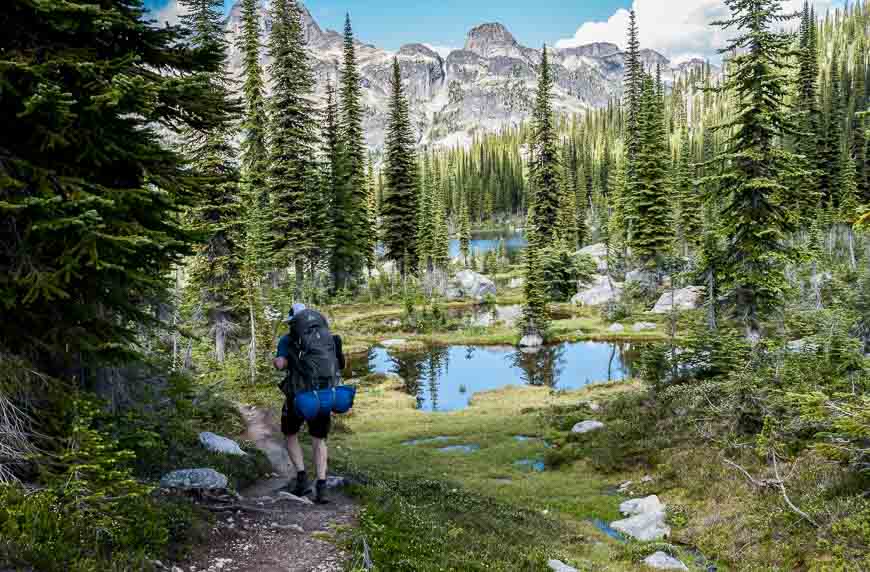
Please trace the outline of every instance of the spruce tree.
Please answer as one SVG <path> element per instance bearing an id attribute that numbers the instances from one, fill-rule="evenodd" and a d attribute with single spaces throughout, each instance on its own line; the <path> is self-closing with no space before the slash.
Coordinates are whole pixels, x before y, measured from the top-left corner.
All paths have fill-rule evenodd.
<path id="1" fill-rule="evenodd" d="M 782 181 L 795 180 L 798 167 L 795 156 L 778 146 L 778 142 L 796 133 L 784 108 L 788 63 L 791 54 L 789 37 L 772 31 L 782 19 L 779 2 L 772 0 L 724 0 L 731 11 L 731 18 L 717 24 L 724 29 L 736 29 L 738 34 L 721 53 L 736 53 L 730 61 L 733 68 L 723 85 L 735 100 L 734 118 L 717 127 L 732 133 L 727 151 L 717 157 L 723 164 L 723 173 L 716 178 L 721 188 L 729 189 L 729 198 L 721 214 L 725 234 L 730 240 L 722 274 L 727 278 L 726 286 L 737 313 L 744 323 L 748 337 L 753 340 L 759 335 L 764 318 L 781 305 L 786 284 L 784 269 L 786 233 L 791 230 L 784 207 L 776 199 L 788 193 Z"/>
<path id="2" fill-rule="evenodd" d="M 385 191 L 382 209 L 383 223 L 383 237 L 387 257 L 398 264 L 403 277 L 414 268 L 409 266 L 417 252 L 416 241 L 418 184 L 417 183 L 417 164 L 414 148 L 414 142 L 407 101 L 405 97 L 401 79 L 401 72 L 397 58 L 394 57 L 391 86 L 390 110 L 385 147 L 386 151 L 385 166 Z"/>
<path id="3" fill-rule="evenodd" d="M 811 164 L 816 164 L 819 160 L 819 134 L 821 123 L 818 95 L 818 50 L 814 12 L 807 1 L 803 8 L 800 31 L 799 66 L 797 80 L 796 110 L 800 116 L 798 125 L 800 132 L 796 140 L 796 150 Z M 794 202 L 799 214 L 806 218 L 812 216 L 821 198 L 817 171 L 811 171 L 795 184 L 796 190 Z"/>
<path id="4" fill-rule="evenodd" d="M 463 264 L 467 266 L 470 252 L 471 237 L 470 218 L 467 200 L 463 199 L 460 200 L 460 212 L 459 227 L 458 231 L 459 237 L 460 252 L 463 259 Z"/>
<path id="5" fill-rule="evenodd" d="M 369 243 L 366 210 L 367 201 L 365 163 L 365 147 L 363 138 L 360 77 L 357 65 L 353 32 L 349 14 L 345 21 L 342 68 L 341 73 L 340 131 L 342 159 L 342 167 L 335 199 L 336 207 L 333 211 L 334 241 L 332 260 L 332 272 L 336 288 L 344 288 L 353 279 L 359 275 L 366 260 L 366 249 Z"/>
<path id="6" fill-rule="evenodd" d="M 424 151 L 420 173 L 421 173 L 418 198 L 417 231 L 417 255 L 420 268 L 428 272 L 432 272 L 434 265 L 435 238 L 433 221 L 434 217 L 434 203 L 430 155 L 429 151 Z"/>
<path id="7" fill-rule="evenodd" d="M 320 189 L 316 152 L 319 146 L 314 106 L 311 100 L 314 84 L 313 75 L 305 48 L 300 7 L 296 0 L 278 0 L 273 3 L 273 23 L 269 45 L 269 53 L 272 59 L 271 67 L 272 95 L 270 102 L 270 152 L 268 178 L 272 217 L 271 230 L 277 265 L 285 268 L 291 266 L 295 268 L 295 295 L 301 298 L 304 281 L 305 260 L 311 249 L 311 229 L 306 223 L 306 193 L 317 193 Z"/>
<path id="8" fill-rule="evenodd" d="M 377 183 L 374 172 L 374 157 L 370 156 L 367 163 L 366 190 L 366 212 L 365 255 L 367 268 L 370 270 L 375 267 L 376 259 L 376 250 L 378 239 L 378 222 L 379 216 L 377 196 Z"/>
<path id="9" fill-rule="evenodd" d="M 532 150 L 529 170 L 534 197 L 533 222 L 542 243 L 546 244 L 552 241 L 557 230 L 562 192 L 562 177 L 555 122 L 552 109 L 552 95 L 553 79 L 549 65 L 547 49 L 544 45 L 539 71 L 538 84 L 535 104 L 532 114 L 533 119 Z"/>
<path id="10" fill-rule="evenodd" d="M 228 335 L 235 329 L 240 309 L 236 297 L 241 288 L 240 260 L 242 256 L 238 226 L 242 212 L 237 197 L 239 193 L 239 176 L 232 140 L 235 134 L 235 123 L 241 110 L 238 99 L 231 94 L 232 86 L 226 68 L 227 43 L 224 37 L 221 0 L 178 0 L 182 10 L 181 25 L 189 31 L 191 44 L 195 47 L 213 49 L 222 55 L 222 63 L 217 70 L 199 75 L 197 79 L 209 87 L 227 119 L 221 129 L 187 129 L 183 135 L 183 149 L 194 167 L 210 179 L 202 181 L 195 207 L 188 212 L 188 218 L 193 230 L 205 238 L 205 243 L 199 248 L 189 267 L 188 288 L 198 300 L 214 340 L 215 358 L 220 364 L 224 361 Z"/>
<path id="11" fill-rule="evenodd" d="M 250 338 L 249 355 L 249 370 L 251 381 L 255 381 L 267 361 L 260 354 L 268 346 L 267 333 L 261 318 L 264 306 L 262 299 L 262 278 L 269 269 L 268 218 L 267 210 L 269 205 L 265 174 L 268 161 L 266 104 L 263 71 L 260 63 L 261 45 L 259 37 L 259 17 L 257 0 L 244 0 L 242 4 L 242 22 L 243 30 L 238 47 L 243 56 L 243 93 L 245 112 L 242 128 L 241 158 L 244 208 L 244 249 L 241 267 L 244 299 L 247 305 Z"/>
<path id="12" fill-rule="evenodd" d="M 698 190 L 695 184 L 692 164 L 690 140 L 687 127 L 683 126 L 681 130 L 681 141 L 680 154 L 677 162 L 674 186 L 675 197 L 678 202 L 679 228 L 684 247 L 685 254 L 688 254 L 689 247 L 698 244 L 702 237 L 702 201 Z"/>
<path id="13" fill-rule="evenodd" d="M 5 248 L 0 249 L 0 344 L 4 353 L 29 361 L 42 382 L 57 378 L 84 384 L 102 365 L 123 363 L 138 356 L 137 334 L 156 323 L 152 305 L 167 298 L 167 275 L 190 251 L 193 237 L 179 222 L 178 211 L 199 199 L 194 191 L 217 182 L 181 158 L 167 143 L 166 132 L 182 129 L 223 132 L 231 127 L 226 99 L 201 78 L 222 73 L 224 56 L 218 44 L 194 46 L 185 30 L 148 21 L 140 1 L 110 0 L 86 6 L 65 2 L 1 3 L 0 18 L 10 24 L 3 40 L 0 110 L 0 223 Z M 51 393 L 40 384 L 39 394 L 46 397 Z"/>

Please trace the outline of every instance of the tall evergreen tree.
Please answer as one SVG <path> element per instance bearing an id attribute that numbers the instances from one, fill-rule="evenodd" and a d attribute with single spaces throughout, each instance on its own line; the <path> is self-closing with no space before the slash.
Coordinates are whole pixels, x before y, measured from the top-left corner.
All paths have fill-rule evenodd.
<path id="1" fill-rule="evenodd" d="M 840 200 L 837 184 L 840 179 L 841 151 L 844 139 L 844 127 L 846 108 L 845 98 L 842 90 L 840 58 L 836 50 L 832 57 L 830 73 L 828 112 L 825 130 L 820 152 L 820 189 L 824 203 L 837 208 Z"/>
<path id="2" fill-rule="evenodd" d="M 201 77 L 223 72 L 224 55 L 218 44 L 192 45 L 188 33 L 179 27 L 159 27 L 148 21 L 140 2 L 116 0 L 87 5 L 65 2 L 1 3 L 0 18 L 16 24 L 5 31 L 2 61 L 14 63 L 14 73 L 2 73 L 3 94 L 0 98 L 0 221 L 5 248 L 0 249 L 0 345 L 5 353 L 29 361 L 42 383 L 58 378 L 88 384 L 99 367 L 135 358 L 138 333 L 155 323 L 152 303 L 165 299 L 170 268 L 191 252 L 192 235 L 179 224 L 178 210 L 197 199 L 193 191 L 215 182 L 212 176 L 204 177 L 169 147 L 163 130 L 186 128 L 204 133 L 229 130 L 231 118 L 224 97 Z M 39 394 L 48 397 L 49 392 L 40 384 Z"/>
<path id="3" fill-rule="evenodd" d="M 702 201 L 698 190 L 695 184 L 692 164 L 690 138 L 687 127 L 683 126 L 680 131 L 681 137 L 680 155 L 677 162 L 674 186 L 674 192 L 678 205 L 680 234 L 684 245 L 684 250 L 688 253 L 689 247 L 698 244 L 702 237 Z"/>
<path id="4" fill-rule="evenodd" d="M 732 132 L 727 151 L 717 157 L 724 163 L 724 172 L 717 178 L 722 188 L 729 189 L 730 197 L 721 215 L 725 234 L 730 241 L 723 271 L 727 287 L 738 314 L 745 324 L 748 337 L 754 339 L 761 331 L 762 320 L 781 304 L 786 283 L 784 274 L 785 234 L 790 230 L 788 218 L 777 198 L 787 194 L 782 181 L 795 180 L 796 160 L 792 154 L 778 146 L 778 141 L 794 134 L 795 130 L 785 109 L 787 63 L 791 55 L 789 37 L 773 30 L 783 18 L 778 0 L 724 0 L 731 11 L 730 19 L 718 24 L 725 29 L 737 29 L 738 33 L 722 52 L 735 54 L 730 61 L 733 68 L 723 86 L 735 98 L 734 118 L 717 127 Z"/>
<path id="5" fill-rule="evenodd" d="M 349 14 L 345 21 L 341 83 L 340 128 L 342 159 L 342 166 L 334 212 L 334 242 L 332 262 L 332 273 L 337 288 L 343 288 L 355 277 L 359 276 L 366 259 L 367 237 L 365 151 L 363 136 L 360 77 L 357 65 L 353 32 Z"/>
<path id="6" fill-rule="evenodd" d="M 316 155 L 318 145 L 316 117 L 311 99 L 314 85 L 313 75 L 305 48 L 304 31 L 302 27 L 301 10 L 296 0 L 278 0 L 273 3 L 273 23 L 269 45 L 269 53 L 271 57 L 272 96 L 270 102 L 270 151 L 268 179 L 272 216 L 271 231 L 278 267 L 295 267 L 295 295 L 302 297 L 306 256 L 311 250 L 311 230 L 306 223 L 306 193 L 319 193 L 320 185 Z"/>
<path id="7" fill-rule="evenodd" d="M 543 50 L 539 73 L 535 105 L 532 114 L 534 123 L 532 136 L 533 146 L 529 171 L 534 195 L 533 221 L 542 243 L 548 243 L 553 239 L 557 228 L 562 194 L 562 177 L 555 121 L 552 109 L 552 95 L 553 79 L 549 64 L 546 45 Z"/>
<path id="8" fill-rule="evenodd" d="M 460 201 L 460 214 L 458 230 L 460 250 L 463 260 L 463 264 L 468 265 L 468 260 L 470 252 L 471 234 L 469 209 L 467 201 L 463 197 Z"/>
<path id="9" fill-rule="evenodd" d="M 214 338 L 215 357 L 219 363 L 224 361 L 227 338 L 236 326 L 239 310 L 236 296 L 241 288 L 241 276 L 239 262 L 242 257 L 237 226 L 241 219 L 240 203 L 237 199 L 239 188 L 239 174 L 236 164 L 235 151 L 231 142 L 235 132 L 235 123 L 241 110 L 239 102 L 232 94 L 232 87 L 226 68 L 226 42 L 223 29 L 223 3 L 219 0 L 178 0 L 182 10 L 181 25 L 189 31 L 192 45 L 217 51 L 222 55 L 223 62 L 219 69 L 199 75 L 199 79 L 213 92 L 227 118 L 221 129 L 188 129 L 184 134 L 183 150 L 197 169 L 211 179 L 203 182 L 195 207 L 189 211 L 189 221 L 195 231 L 206 238 L 206 242 L 198 250 L 190 266 L 188 287 L 201 305 L 210 332 Z"/>
<path id="10" fill-rule="evenodd" d="M 417 201 L 418 192 L 416 160 L 413 137 L 407 102 L 404 93 L 398 59 L 394 57 L 391 87 L 390 109 L 386 141 L 385 180 L 385 190 L 382 210 L 383 222 L 383 237 L 387 257 L 397 262 L 403 277 L 412 269 L 406 264 L 417 251 L 416 243 Z"/>
<path id="11" fill-rule="evenodd" d="M 796 110 L 799 114 L 799 125 L 800 132 L 796 140 L 796 150 L 805 157 L 810 164 L 818 163 L 819 145 L 819 134 L 821 123 L 818 95 L 818 78 L 819 70 L 815 15 L 808 2 L 805 2 L 801 18 L 798 81 L 796 100 Z M 806 218 L 812 216 L 820 200 L 818 172 L 812 171 L 796 183 L 795 206 L 800 214 Z"/>

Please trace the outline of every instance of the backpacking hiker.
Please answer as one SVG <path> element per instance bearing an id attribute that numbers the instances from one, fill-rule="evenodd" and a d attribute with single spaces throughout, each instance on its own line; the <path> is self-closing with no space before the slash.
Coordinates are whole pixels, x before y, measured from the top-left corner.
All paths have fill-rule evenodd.
<path id="1" fill-rule="evenodd" d="M 298 435 L 302 425 L 307 421 L 296 408 L 296 396 L 302 393 L 334 387 L 344 366 L 340 337 L 331 335 L 327 320 L 318 312 L 306 308 L 304 304 L 294 303 L 285 322 L 289 325 L 289 332 L 279 339 L 274 366 L 279 370 L 288 372 L 280 388 L 286 397 L 282 412 L 281 429 L 286 437 L 289 457 L 297 473 L 296 481 L 292 493 L 297 496 L 304 496 L 312 492 L 305 468 L 303 454 Z M 309 418 L 307 422 L 312 441 L 313 454 L 316 471 L 315 502 L 325 505 L 328 453 L 326 442 L 331 428 L 331 411 L 320 410 L 315 418 Z"/>

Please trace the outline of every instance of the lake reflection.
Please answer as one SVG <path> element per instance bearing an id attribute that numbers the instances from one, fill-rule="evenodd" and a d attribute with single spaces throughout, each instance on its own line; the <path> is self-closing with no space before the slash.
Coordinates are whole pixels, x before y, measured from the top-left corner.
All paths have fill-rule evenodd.
<path id="1" fill-rule="evenodd" d="M 497 389 L 502 387 L 527 385 L 560 389 L 578 389 L 595 382 L 617 381 L 633 375 L 632 367 L 637 355 L 637 347 L 632 345 L 592 342 L 579 342 L 547 346 L 534 353 L 525 353 L 511 347 L 444 346 L 413 352 L 400 352 L 375 347 L 369 352 L 368 359 L 354 360 L 345 376 L 360 376 L 369 373 L 395 373 L 404 380 L 406 392 L 416 397 L 418 408 L 427 411 L 451 411 L 466 408 L 475 393 Z"/>
<path id="2" fill-rule="evenodd" d="M 515 260 L 518 253 L 527 246 L 527 241 L 524 235 L 521 231 L 480 231 L 471 233 L 470 248 L 470 252 L 476 256 L 480 256 L 492 251 L 496 251 L 499 247 L 501 241 L 504 241 L 506 251 L 510 260 Z M 460 256 L 460 244 L 458 239 L 452 239 L 449 246 L 451 259 Z"/>

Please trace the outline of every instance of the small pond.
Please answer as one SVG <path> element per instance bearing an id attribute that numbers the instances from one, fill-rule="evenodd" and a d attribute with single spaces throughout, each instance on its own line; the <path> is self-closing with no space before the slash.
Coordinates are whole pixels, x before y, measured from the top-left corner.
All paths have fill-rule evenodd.
<path id="1" fill-rule="evenodd" d="M 395 373 L 405 380 L 405 390 L 417 398 L 417 408 L 432 412 L 442 412 L 459 410 L 467 407 L 475 393 L 497 389 L 508 386 L 540 386 L 567 390 L 578 389 L 595 382 L 617 381 L 631 376 L 639 347 L 626 344 L 591 342 L 578 342 L 547 346 L 534 353 L 524 353 L 512 347 L 491 347 L 457 346 L 430 347 L 422 351 L 402 352 L 376 347 L 371 349 L 367 357 L 352 360 L 345 374 L 346 378 L 375 373 Z"/>
<path id="2" fill-rule="evenodd" d="M 504 241 L 507 254 L 509 259 L 515 260 L 519 252 L 527 246 L 527 241 L 522 231 L 511 231 L 504 230 L 500 231 L 479 231 L 471 233 L 470 250 L 476 257 L 498 249 L 500 241 Z M 450 241 L 450 256 L 453 258 L 460 256 L 460 244 L 458 239 L 454 239 Z"/>

